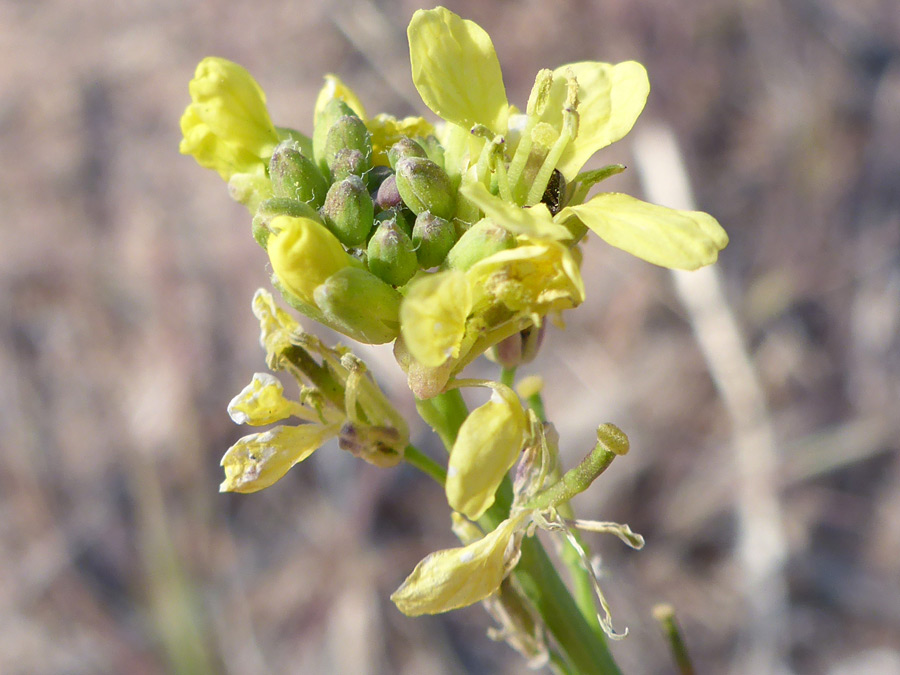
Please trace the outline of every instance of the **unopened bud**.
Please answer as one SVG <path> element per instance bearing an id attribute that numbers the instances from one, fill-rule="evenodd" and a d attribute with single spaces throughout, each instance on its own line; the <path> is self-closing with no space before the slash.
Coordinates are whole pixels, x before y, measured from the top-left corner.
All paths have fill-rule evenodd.
<path id="1" fill-rule="evenodd" d="M 493 360 L 506 368 L 514 368 L 531 362 L 536 356 L 542 343 L 545 330 L 546 323 L 542 323 L 540 327 L 531 326 L 503 340 L 494 346 L 492 352 Z"/>
<path id="2" fill-rule="evenodd" d="M 402 199 L 397 188 L 396 180 L 396 176 L 392 174 L 386 178 L 381 184 L 375 197 L 375 205 L 381 210 L 385 210 L 395 208 L 400 208 L 402 204 Z"/>
<path id="3" fill-rule="evenodd" d="M 392 221 L 411 239 L 415 217 L 408 209 L 400 208 L 392 208 L 378 213 L 375 217 L 376 223 Z"/>
<path id="4" fill-rule="evenodd" d="M 477 262 L 500 251 L 516 247 L 515 237 L 505 229 L 496 225 L 489 220 L 482 219 L 463 234 L 447 255 L 446 263 L 449 268 L 465 271 Z"/>
<path id="5" fill-rule="evenodd" d="M 420 267 L 426 269 L 440 265 L 456 242 L 456 235 L 455 226 L 450 222 L 432 214 L 428 211 L 424 211 L 417 216 L 412 235 L 412 241 Z"/>
<path id="6" fill-rule="evenodd" d="M 396 169 L 396 164 L 401 160 L 409 157 L 428 158 L 425 149 L 417 142 L 409 138 L 404 136 L 395 143 L 388 151 L 387 155 L 391 168 Z"/>
<path id="7" fill-rule="evenodd" d="M 252 231 L 254 238 L 262 247 L 266 249 L 268 237 L 272 234 L 269 225 L 272 219 L 280 215 L 308 218 L 321 224 L 325 224 L 317 211 L 305 202 L 287 198 L 271 198 L 260 203 L 252 220 Z"/>
<path id="8" fill-rule="evenodd" d="M 328 133 L 337 120 L 344 116 L 356 114 L 350 106 L 338 98 L 332 98 L 317 115 L 312 141 L 313 149 L 313 157 L 319 169 L 326 177 L 330 175 L 330 170 L 325 159 L 325 149 Z"/>
<path id="9" fill-rule="evenodd" d="M 367 252 L 369 270 L 385 282 L 394 286 L 402 286 L 413 276 L 418 269 L 418 262 L 409 236 L 398 226 L 394 220 L 389 220 L 380 224 L 368 243 Z"/>
<path id="10" fill-rule="evenodd" d="M 370 171 L 363 176 L 365 182 L 370 192 L 374 198 L 381 185 L 388 177 L 393 175 L 393 171 L 389 166 L 381 165 L 374 165 Z"/>
<path id="11" fill-rule="evenodd" d="M 435 135 L 431 134 L 419 141 L 426 152 L 427 158 L 434 162 L 440 166 L 445 166 L 444 161 L 444 149 Z"/>
<path id="12" fill-rule="evenodd" d="M 328 132 L 325 142 L 324 159 L 335 179 L 339 179 L 335 172 L 353 173 L 360 176 L 364 175 L 371 167 L 372 147 L 369 132 L 361 119 L 354 115 L 344 115 L 336 121 Z M 358 156 L 351 151 L 358 151 Z"/>
<path id="13" fill-rule="evenodd" d="M 396 168 L 397 187 L 404 202 L 416 215 L 424 211 L 429 211 L 435 215 L 448 220 L 452 219 L 456 206 L 456 196 L 450 178 L 440 166 L 430 160 L 416 157 L 410 157 L 398 161 Z"/>
<path id="14" fill-rule="evenodd" d="M 333 183 L 327 194 L 322 212 L 326 225 L 347 248 L 357 247 L 364 243 L 372 227 L 374 218 L 374 204 L 362 180 L 358 176 L 352 175 L 343 180 Z"/>
<path id="15" fill-rule="evenodd" d="M 313 161 L 300 152 L 299 145 L 295 141 L 287 140 L 277 146 L 270 160 L 269 170 L 274 196 L 294 199 L 305 202 L 316 208 L 322 207 L 328 188 L 328 183 L 316 166 Z"/>
<path id="16" fill-rule="evenodd" d="M 316 288 L 314 294 L 315 305 L 324 313 L 327 325 L 358 341 L 369 344 L 382 344 L 394 340 L 399 332 L 399 309 L 402 297 L 396 290 L 367 270 L 352 266 L 343 269 L 329 277 L 324 283 Z"/>

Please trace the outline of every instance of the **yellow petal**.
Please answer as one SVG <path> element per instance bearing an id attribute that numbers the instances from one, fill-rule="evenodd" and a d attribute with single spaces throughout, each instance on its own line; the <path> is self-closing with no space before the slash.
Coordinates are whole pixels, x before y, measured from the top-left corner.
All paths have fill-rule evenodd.
<path id="1" fill-rule="evenodd" d="M 269 223 L 273 234 L 268 237 L 267 249 L 274 273 L 287 290 L 307 304 L 315 305 L 314 290 L 333 274 L 351 264 L 350 258 L 334 235 L 324 226 L 308 218 L 296 218 L 288 216 L 277 216 Z"/>
<path id="2" fill-rule="evenodd" d="M 500 67 L 491 39 L 483 29 L 473 22 L 461 18 L 443 7 L 430 10 L 418 10 L 413 16 L 408 28 L 413 81 L 422 99 L 428 107 L 443 119 L 468 129 L 477 124 L 482 124 L 497 133 L 505 133 L 509 106 L 507 100 Z"/>
<path id="3" fill-rule="evenodd" d="M 579 62 L 557 68 L 553 73 L 553 83 L 548 103 L 541 118 L 559 130 L 562 126 L 562 111 L 566 98 L 568 74 L 573 74 L 578 84 L 578 131 L 575 139 L 569 143 L 556 166 L 566 178 L 572 179 L 591 156 L 599 150 L 622 138 L 630 131 L 643 109 L 649 92 L 649 83 L 645 68 L 637 62 L 629 61 L 613 65 L 599 62 Z"/>
<path id="4" fill-rule="evenodd" d="M 461 426 L 451 452 L 445 486 L 448 502 L 453 509 L 463 514 L 471 520 L 477 520 L 495 501 L 495 493 L 503 478 L 519 456 L 525 437 L 526 421 L 525 414 L 517 397 L 510 389 L 501 385 L 496 385 L 491 400 L 471 412 Z"/>
<path id="5" fill-rule="evenodd" d="M 292 345 L 292 334 L 302 332 L 302 327 L 290 314 L 278 307 L 271 293 L 264 289 L 258 289 L 254 295 L 252 302 L 252 310 L 260 324 L 260 346 L 266 350 L 267 362 L 273 363 L 283 351 Z"/>
<path id="6" fill-rule="evenodd" d="M 450 358 L 457 357 L 466 329 L 466 320 L 471 309 L 471 290 L 463 273 L 453 270 L 425 275 L 413 281 L 400 307 L 401 332 L 407 349 L 414 359 L 427 368 L 437 368 Z"/>
<path id="7" fill-rule="evenodd" d="M 337 98 L 347 104 L 362 120 L 366 120 L 366 112 L 364 107 L 359 99 L 352 89 L 345 84 L 336 76 L 328 73 L 325 77 L 325 84 L 318 94 L 314 110 L 314 123 L 317 123 L 320 114 L 330 100 Z"/>
<path id="8" fill-rule="evenodd" d="M 434 127 L 422 117 L 409 117 L 398 119 L 390 115 L 381 113 L 365 122 L 367 128 L 371 136 L 373 150 L 372 165 L 388 165 L 387 150 L 402 137 L 426 137 L 434 132 Z"/>
<path id="9" fill-rule="evenodd" d="M 227 451 L 221 462 L 226 477 L 219 490 L 248 493 L 264 489 L 277 481 L 295 464 L 305 459 L 337 432 L 337 425 L 325 426 L 310 423 L 299 426 L 278 426 L 268 431 L 249 435 L 241 439 Z"/>
<path id="10" fill-rule="evenodd" d="M 391 597 L 400 611 L 409 616 L 439 613 L 466 606 L 482 600 L 494 593 L 517 560 L 516 551 L 510 550 L 510 541 L 525 518 L 521 515 L 502 522 L 495 530 L 469 545 L 435 552 L 424 558 Z"/>
<path id="11" fill-rule="evenodd" d="M 230 417 L 237 424 L 249 424 L 257 426 L 270 424 L 285 419 L 292 414 L 293 404 L 284 397 L 284 391 L 281 382 L 269 373 L 255 373 L 252 380 L 229 404 L 227 410 Z"/>
<path id="12" fill-rule="evenodd" d="M 264 174 L 266 163 L 279 139 L 267 111 L 264 92 L 249 73 L 237 64 L 222 58 L 208 57 L 201 61 L 189 86 L 192 101 L 181 118 L 182 139 L 179 150 L 184 154 L 191 154 L 204 167 L 215 169 L 227 182 L 235 173 Z"/>
<path id="13" fill-rule="evenodd" d="M 649 262 L 665 267 L 692 270 L 715 262 L 719 251 L 728 244 L 728 235 L 713 217 L 703 212 L 678 210 L 648 203 L 623 194 L 602 192 L 584 204 L 564 209 L 557 217 L 561 221 L 572 214 L 608 243 Z"/>

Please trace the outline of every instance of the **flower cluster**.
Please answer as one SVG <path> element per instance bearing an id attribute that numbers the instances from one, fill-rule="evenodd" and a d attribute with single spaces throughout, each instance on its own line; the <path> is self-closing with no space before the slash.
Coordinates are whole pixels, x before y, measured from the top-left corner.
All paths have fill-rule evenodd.
<path id="1" fill-rule="evenodd" d="M 714 262 L 728 238 L 715 219 L 705 213 L 670 209 L 614 192 L 589 193 L 601 182 L 625 169 L 620 164 L 582 172 L 592 155 L 628 134 L 643 108 L 650 88 L 644 68 L 638 63 L 579 62 L 539 72 L 523 112 L 508 102 L 498 60 L 489 36 L 476 24 L 441 8 L 416 12 L 407 28 L 413 81 L 425 105 L 441 120 L 434 125 L 419 117 L 370 116 L 355 93 L 334 75 L 328 75 L 317 100 L 310 135 L 272 124 L 262 89 L 245 69 L 220 57 L 202 60 L 190 85 L 192 102 L 183 115 L 181 151 L 222 175 L 232 196 L 251 210 L 253 238 L 268 252 L 274 286 L 291 308 L 363 344 L 394 343 L 394 354 L 420 402 L 471 385 L 491 388 L 492 399 L 472 412 L 454 431 L 445 488 L 464 547 L 435 553 L 420 564 L 393 599 L 408 614 L 443 611 L 487 598 L 497 592 L 518 557 L 519 541 L 537 527 L 570 531 L 560 515 L 570 497 L 603 470 L 589 462 L 624 453 L 621 431 L 605 429 L 605 443 L 576 477 L 560 476 L 545 428 L 508 385 L 456 378 L 465 366 L 489 349 L 508 368 L 534 355 L 545 321 L 585 300 L 578 244 L 591 231 L 613 246 L 660 266 L 692 270 Z M 402 460 L 408 441 L 407 425 L 379 390 L 361 362 L 344 348 L 330 349 L 308 334 L 262 290 L 253 300 L 270 369 L 290 372 L 300 384 L 300 398 L 290 401 L 274 376 L 259 373 L 228 409 L 235 422 L 266 426 L 293 417 L 301 422 L 244 437 L 225 454 L 223 490 L 252 491 L 267 487 L 333 436 L 342 447 L 377 465 L 388 466 Z M 506 518 L 480 529 L 506 475 L 521 457 L 515 500 Z M 617 526 L 603 525 L 628 540 L 632 535 Z"/>

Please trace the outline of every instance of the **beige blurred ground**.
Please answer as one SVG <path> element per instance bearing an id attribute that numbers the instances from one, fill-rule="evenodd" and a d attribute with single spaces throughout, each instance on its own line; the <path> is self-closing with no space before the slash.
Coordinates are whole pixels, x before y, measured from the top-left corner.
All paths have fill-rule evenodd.
<path id="1" fill-rule="evenodd" d="M 0 204 L 3 212 L 0 287 L 0 673 L 518 673 L 524 666 L 506 646 L 486 641 L 487 617 L 478 606 L 441 618 L 405 619 L 386 599 L 422 554 L 453 543 L 443 495 L 410 470 L 378 471 L 328 447 L 271 489 L 252 496 L 218 495 L 220 454 L 243 433 L 225 415 L 225 404 L 264 364 L 249 303 L 254 288 L 267 283 L 263 254 L 252 241 L 244 208 L 229 202 L 219 178 L 177 154 L 178 122 L 195 62 L 212 53 L 240 61 L 263 83 L 277 123 L 307 129 L 321 74 L 333 70 L 354 86 L 371 110 L 414 113 L 404 35 L 412 2 L 236 2 L 0 0 Z M 745 595 L 773 596 L 780 631 L 770 650 L 798 673 L 900 673 L 900 343 L 900 10 L 894 0 L 653 1 L 448 2 L 489 30 L 497 45 L 511 99 L 523 104 L 536 69 L 581 59 L 640 60 L 648 66 L 654 91 L 636 133 L 655 122 L 672 125 L 683 149 L 699 207 L 716 215 L 732 235 L 719 267 L 769 406 L 776 467 L 762 492 L 776 497 L 786 564 L 755 590 L 744 583 L 755 552 L 742 550 L 738 499 L 747 478 L 736 470 L 731 423 L 667 274 L 595 241 L 586 247 L 587 303 L 568 315 L 568 331 L 552 333 L 532 371 L 548 375 L 547 406 L 571 462 L 588 449 L 595 424 L 614 420 L 632 436 L 633 449 L 578 504 L 582 516 L 626 521 L 649 539 L 644 552 L 625 551 L 613 538 L 589 540 L 606 565 L 604 581 L 619 624 L 632 632 L 614 651 L 628 674 L 673 672 L 650 607 L 662 600 L 674 603 L 700 672 L 750 671 L 741 646 L 753 638 Z M 412 403 L 385 351 L 362 352 L 408 411 Z M 626 141 L 603 152 L 600 162 L 632 162 Z M 610 188 L 639 193 L 633 170 Z M 419 426 L 415 441 L 437 454 L 433 438 Z"/>

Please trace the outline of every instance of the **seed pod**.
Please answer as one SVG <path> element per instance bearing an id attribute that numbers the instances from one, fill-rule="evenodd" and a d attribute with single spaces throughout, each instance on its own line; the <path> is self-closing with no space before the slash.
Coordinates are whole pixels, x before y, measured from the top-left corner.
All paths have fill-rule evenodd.
<path id="1" fill-rule="evenodd" d="M 456 234 L 454 225 L 445 219 L 435 216 L 428 211 L 424 211 L 417 216 L 412 235 L 412 241 L 420 267 L 425 269 L 440 265 L 456 242 Z"/>
<path id="2" fill-rule="evenodd" d="M 488 219 L 482 219 L 463 234 L 449 252 L 446 258 L 446 266 L 450 268 L 465 271 L 477 262 L 497 252 L 516 247 L 515 237 L 508 231 L 496 225 Z"/>
<path id="3" fill-rule="evenodd" d="M 372 228 L 374 217 L 374 205 L 362 180 L 357 175 L 351 175 L 343 180 L 333 183 L 327 194 L 322 211 L 322 215 L 329 230 L 348 248 L 356 247 L 364 243 Z"/>
<path id="4" fill-rule="evenodd" d="M 447 220 L 452 219 L 456 206 L 456 194 L 449 177 L 443 169 L 431 160 L 415 157 L 409 157 L 398 161 L 396 168 L 397 188 L 405 204 L 416 214 L 427 211 Z"/>
<path id="5" fill-rule="evenodd" d="M 385 282 L 394 286 L 401 286 L 411 279 L 418 269 L 418 264 L 411 240 L 401 228 L 397 225 L 395 220 L 389 220 L 381 223 L 369 241 L 367 248 L 368 266 L 370 271 Z"/>
<path id="6" fill-rule="evenodd" d="M 298 144 L 294 141 L 289 140 L 283 142 L 277 146 L 270 160 L 269 171 L 274 196 L 293 199 L 308 203 L 315 208 L 322 207 L 328 188 L 328 183 L 312 161 L 300 152 Z"/>

